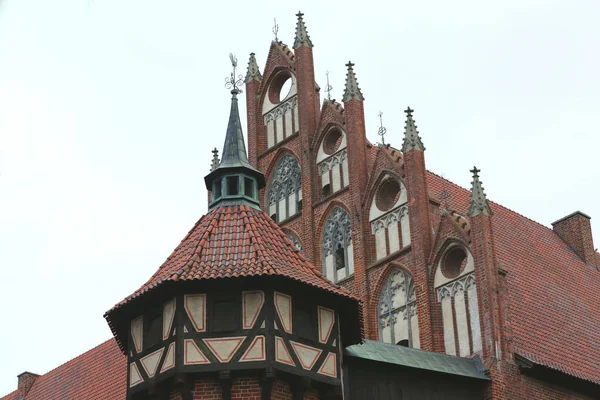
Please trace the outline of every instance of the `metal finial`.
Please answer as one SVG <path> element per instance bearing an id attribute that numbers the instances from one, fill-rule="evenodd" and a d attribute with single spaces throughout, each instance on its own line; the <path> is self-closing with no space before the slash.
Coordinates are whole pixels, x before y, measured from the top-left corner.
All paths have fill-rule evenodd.
<path id="1" fill-rule="evenodd" d="M 274 18 L 273 21 L 273 26 L 272 31 L 275 37 L 275 41 L 278 42 L 278 35 L 279 27 L 276 21 L 276 18 Z"/>
<path id="2" fill-rule="evenodd" d="M 439 196 L 441 201 L 444 202 L 444 206 L 447 210 L 448 209 L 450 208 L 449 204 L 449 200 L 451 196 L 447 190 L 447 182 L 444 176 L 444 174 L 441 175 L 441 176 L 443 180 L 443 189 Z"/>
<path id="3" fill-rule="evenodd" d="M 328 71 L 326 71 L 327 83 L 325 90 L 327 93 L 328 100 L 332 101 L 331 100 L 331 92 L 333 88 L 330 84 L 329 80 L 329 76 L 330 72 Z"/>
<path id="4" fill-rule="evenodd" d="M 236 78 L 237 59 L 231 52 L 229 55 L 232 67 L 232 72 L 230 76 L 225 78 L 225 87 L 230 90 L 235 94 L 242 93 L 242 90 L 237 87 L 243 85 L 244 81 L 242 75 L 238 75 Z"/>
<path id="5" fill-rule="evenodd" d="M 408 115 L 406 116 L 412 117 L 412 113 L 415 111 L 409 107 L 407 107 L 407 108 L 404 112 Z"/>
<path id="6" fill-rule="evenodd" d="M 380 120 L 380 127 L 378 130 L 378 135 L 381 136 L 382 140 L 382 144 L 385 145 L 384 135 L 385 135 L 387 131 L 382 122 L 382 117 L 383 113 L 380 111 L 378 115 Z"/>
<path id="7" fill-rule="evenodd" d="M 346 64 L 346 68 L 347 66 L 349 70 L 352 70 L 354 65 L 356 65 L 350 61 Z"/>

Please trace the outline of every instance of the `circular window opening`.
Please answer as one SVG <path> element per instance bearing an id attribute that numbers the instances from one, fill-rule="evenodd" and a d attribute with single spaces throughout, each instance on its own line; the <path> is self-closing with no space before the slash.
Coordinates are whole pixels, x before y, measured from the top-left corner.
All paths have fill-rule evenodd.
<path id="1" fill-rule="evenodd" d="M 443 258 L 441 267 L 442 273 L 446 278 L 451 279 L 458 277 L 465 267 L 467 262 L 467 254 L 462 248 L 458 247 L 454 247 L 445 253 Z"/>
<path id="2" fill-rule="evenodd" d="M 326 136 L 324 140 L 323 147 L 324 152 L 328 155 L 335 153 L 339 148 L 341 144 L 343 136 L 342 133 L 339 129 L 332 129 Z"/>
<path id="3" fill-rule="evenodd" d="M 285 71 L 277 75 L 277 76 L 270 85 L 268 94 L 270 102 L 273 104 L 278 104 L 288 96 L 291 90 L 293 82 L 291 74 Z"/>
<path id="4" fill-rule="evenodd" d="M 395 205 L 399 198 L 400 194 L 400 185 L 398 181 L 392 179 L 384 182 L 380 187 L 377 192 L 375 201 L 377 208 L 381 211 L 388 211 Z"/>

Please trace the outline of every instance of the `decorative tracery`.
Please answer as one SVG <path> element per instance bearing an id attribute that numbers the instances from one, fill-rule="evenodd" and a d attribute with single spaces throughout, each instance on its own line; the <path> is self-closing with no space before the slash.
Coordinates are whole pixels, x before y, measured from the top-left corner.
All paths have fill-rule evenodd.
<path id="1" fill-rule="evenodd" d="M 279 222 L 301 211 L 301 202 L 302 198 L 301 187 L 301 171 L 299 163 L 293 156 L 286 154 L 279 160 L 269 189 L 267 201 L 270 214 L 278 222 Z"/>
<path id="2" fill-rule="evenodd" d="M 418 326 L 417 318 L 416 299 L 414 283 L 410 275 L 401 269 L 394 269 L 390 275 L 383 289 L 379 299 L 379 330 L 380 340 L 385 342 L 404 345 L 411 347 L 419 347 Z"/>
<path id="3" fill-rule="evenodd" d="M 352 274 L 353 270 L 352 233 L 352 227 L 350 217 L 346 211 L 339 207 L 335 207 L 328 218 L 324 228 L 322 243 L 323 265 L 324 271 L 327 277 L 332 281 L 336 281 Z"/>

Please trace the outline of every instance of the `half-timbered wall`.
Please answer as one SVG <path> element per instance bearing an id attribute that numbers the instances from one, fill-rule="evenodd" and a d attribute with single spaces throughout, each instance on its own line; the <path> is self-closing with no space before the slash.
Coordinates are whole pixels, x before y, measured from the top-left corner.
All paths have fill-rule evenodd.
<path id="1" fill-rule="evenodd" d="M 165 302 L 161 309 L 159 321 L 161 329 L 157 344 L 146 347 L 148 332 L 143 325 L 154 321 L 155 314 L 145 314 L 132 320 L 130 326 L 128 387 L 131 394 L 145 389 L 148 381 L 157 382 L 172 377 L 175 370 L 192 373 L 229 370 L 262 369 L 269 367 L 334 385 L 340 385 L 340 365 L 337 313 L 325 305 L 283 292 L 257 289 L 223 295 L 223 292 L 193 293 L 183 295 Z"/>

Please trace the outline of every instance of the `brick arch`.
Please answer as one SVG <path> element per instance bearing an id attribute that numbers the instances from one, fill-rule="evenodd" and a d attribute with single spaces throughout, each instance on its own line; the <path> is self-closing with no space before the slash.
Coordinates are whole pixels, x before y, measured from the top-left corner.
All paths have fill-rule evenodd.
<path id="1" fill-rule="evenodd" d="M 314 139 L 312 145 L 313 150 L 314 148 L 312 159 L 312 163 L 315 164 L 318 155 L 318 151 L 321 144 L 325 137 L 332 129 L 337 128 L 341 130 L 346 136 L 347 134 L 342 124 L 335 122 L 328 122 L 322 130 L 318 132 Z"/>
<path id="2" fill-rule="evenodd" d="M 472 252 L 469 245 L 462 240 L 456 237 L 449 237 L 444 240 L 442 245 L 438 247 L 433 256 L 430 260 L 431 269 L 428 278 L 428 287 L 435 293 L 434 283 L 435 275 L 437 271 L 439 261 L 442 256 L 449 247 L 455 245 L 459 245 L 472 254 Z"/>
<path id="3" fill-rule="evenodd" d="M 328 218 L 335 207 L 339 207 L 346 211 L 352 220 L 352 214 L 347 206 L 338 200 L 331 200 L 327 207 L 323 213 L 320 219 L 317 223 L 315 233 L 318 233 L 317 242 L 317 250 L 315 256 L 315 262 L 317 260 L 322 269 L 322 254 L 321 241 L 322 239 L 324 226 L 328 219 Z"/>
<path id="4" fill-rule="evenodd" d="M 374 340 L 379 340 L 379 329 L 378 325 L 379 315 L 379 299 L 384 286 L 386 283 L 392 271 L 396 269 L 400 269 L 407 273 L 414 281 L 415 295 L 418 288 L 414 275 L 408 266 L 395 262 L 389 262 L 384 268 L 371 292 L 370 304 L 369 305 L 369 315 L 373 316 L 374 320 L 368 323 L 374 322 L 375 326 L 371 326 L 371 332 L 375 332 Z"/>
<path id="5" fill-rule="evenodd" d="M 362 217 L 366 217 L 368 221 L 368 214 L 370 209 L 371 203 L 385 175 L 389 175 L 398 180 L 406 190 L 406 186 L 399 174 L 391 170 L 383 169 L 369 187 L 367 185 L 366 195 L 363 199 L 363 213 L 367 214 Z"/>

